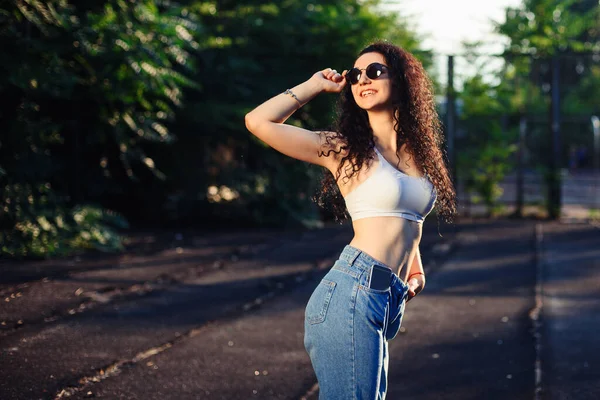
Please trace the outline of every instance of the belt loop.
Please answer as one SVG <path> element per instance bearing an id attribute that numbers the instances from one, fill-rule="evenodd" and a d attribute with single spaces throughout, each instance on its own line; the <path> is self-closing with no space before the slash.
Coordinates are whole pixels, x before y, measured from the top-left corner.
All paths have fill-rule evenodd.
<path id="1" fill-rule="evenodd" d="M 354 265 L 354 264 L 356 260 L 360 255 L 362 251 L 356 249 L 353 256 L 352 257 L 350 263 L 350 265 Z"/>

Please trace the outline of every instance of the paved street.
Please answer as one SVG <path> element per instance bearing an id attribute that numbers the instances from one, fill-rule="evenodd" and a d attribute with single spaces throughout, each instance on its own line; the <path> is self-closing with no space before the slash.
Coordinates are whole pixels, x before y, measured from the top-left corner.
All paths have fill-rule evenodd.
<path id="1" fill-rule="evenodd" d="M 591 400 L 600 398 L 600 342 L 599 338 L 600 324 L 600 228 L 588 225 L 575 225 L 567 226 L 556 224 L 542 226 L 541 233 L 543 237 L 541 249 L 542 258 L 543 290 L 542 364 L 544 365 L 543 386 L 548 395 L 545 399 L 560 400 L 564 399 Z"/>
<path id="2" fill-rule="evenodd" d="M 464 224 L 458 236 L 456 252 L 442 267 L 432 273 L 423 295 L 407 305 L 406 334 L 394 341 L 390 351 L 394 360 L 390 367 L 391 383 L 390 398 L 431 399 L 532 399 L 534 391 L 534 374 L 535 354 L 528 313 L 534 306 L 535 267 L 534 252 L 534 223 L 517 223 L 489 223 Z"/>
<path id="3" fill-rule="evenodd" d="M 150 236 L 138 236 L 139 245 L 124 255 L 0 265 L 2 273 L 0 319 L 0 399 L 100 398 L 149 399 L 317 399 L 319 390 L 303 344 L 303 311 L 309 296 L 351 235 L 349 228 L 336 226 L 316 231 L 287 231 L 261 230 L 210 235 L 184 232 L 158 245 Z M 463 221 L 452 229 L 442 227 L 443 237 L 438 236 L 435 221 L 426 228 L 421 248 L 429 278 L 425 291 L 407 305 L 403 329 L 390 344 L 390 399 L 535 399 L 583 399 L 600 397 L 600 346 L 595 338 L 600 324 L 600 229 L 591 225 L 571 225 L 533 221 L 473 221 Z"/>

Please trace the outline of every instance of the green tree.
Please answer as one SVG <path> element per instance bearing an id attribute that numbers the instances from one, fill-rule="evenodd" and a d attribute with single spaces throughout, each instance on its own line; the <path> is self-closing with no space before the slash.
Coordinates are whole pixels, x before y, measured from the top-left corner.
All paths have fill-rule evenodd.
<path id="1" fill-rule="evenodd" d="M 417 50 L 418 38 L 399 15 L 379 12 L 378 1 L 360 1 L 354 0 L 317 2 L 302 0 L 265 3 L 250 1 L 189 2 L 189 12 L 197 15 L 208 36 L 207 45 L 199 55 L 197 80 L 204 89 L 200 92 L 190 93 L 185 107 L 174 127 L 179 139 L 162 161 L 174 171 L 180 171 L 186 166 L 185 173 L 172 174 L 170 201 L 166 204 L 173 217 L 206 224 L 210 222 L 292 224 L 312 224 L 319 219 L 318 211 L 310 199 L 319 180 L 321 169 L 288 158 L 268 148 L 245 130 L 244 115 L 263 101 L 308 78 L 317 70 L 329 67 L 341 70 L 350 66 L 359 50 L 374 38 L 384 38 L 412 50 Z M 326 129 L 332 124 L 334 95 L 321 95 L 290 117 L 289 123 L 313 129 Z"/>
<path id="2" fill-rule="evenodd" d="M 512 167 L 512 156 L 516 149 L 515 143 L 515 129 L 508 126 L 509 117 L 518 106 L 511 103 L 511 93 L 506 91 L 507 79 L 495 84 L 486 81 L 479 72 L 464 81 L 462 90 L 458 93 L 458 98 L 462 105 L 460 116 L 460 128 L 463 136 L 458 140 L 459 151 L 457 160 L 458 164 L 459 178 L 465 182 L 465 188 L 468 196 L 475 194 L 475 201 L 483 203 L 486 207 L 488 215 L 492 215 L 500 211 L 499 199 L 503 192 L 500 184 Z M 481 60 L 474 56 L 470 56 L 470 64 L 475 65 L 477 70 L 481 70 Z"/>
<path id="3" fill-rule="evenodd" d="M 592 137 L 582 126 L 589 125 L 590 114 L 598 112 L 598 103 L 593 94 L 598 87 L 598 60 L 596 55 L 600 49 L 600 9 L 596 1 L 586 0 L 525 0 L 519 8 L 506 8 L 506 21 L 497 25 L 497 32 L 506 36 L 509 41 L 505 49 L 507 66 L 519 87 L 514 89 L 523 92 L 520 111 L 528 117 L 528 140 L 536 154 L 532 158 L 537 164 L 537 169 L 543 172 L 549 190 L 548 209 L 550 216 L 558 216 L 558 206 L 557 188 L 560 183 L 558 167 L 565 166 L 570 145 L 582 140 L 582 135 Z M 561 152 L 557 160 L 552 148 L 550 125 L 551 107 L 550 98 L 553 89 L 557 91 L 561 99 Z M 552 89 L 552 71 L 553 59 L 558 60 L 560 87 Z"/>
<path id="4" fill-rule="evenodd" d="M 282 156 L 258 141 L 245 129 L 243 117 L 254 106 L 330 65 L 338 69 L 349 67 L 360 48 L 371 40 L 384 38 L 415 51 L 419 40 L 400 16 L 381 12 L 377 0 L 313 1 L 301 0 L 267 3 L 248 1 L 184 1 L 179 2 L 110 0 L 90 2 L 20 0 L 0 9 L 0 13 L 7 23 L 0 28 L 3 62 L 0 79 L 3 135 L 0 148 L 0 184 L 4 195 L 0 218 L 3 252 L 15 256 L 42 256 L 65 253 L 79 247 L 119 248 L 120 240 L 112 226 L 125 226 L 123 215 L 135 223 L 163 224 L 288 223 L 311 225 L 319 216 L 310 198 L 322 170 Z M 314 129 L 329 128 L 334 96 L 321 96 L 294 115 L 288 122 Z M 431 63 L 427 53 L 421 53 L 426 65 Z"/>
<path id="5" fill-rule="evenodd" d="M 3 6 L 0 12 L 6 22 L 0 33 L 3 61 L 0 88 L 2 92 L 2 145 L 0 149 L 0 186 L 3 192 L 0 219 L 2 230 L 2 252 L 15 256 L 42 256 L 65 253 L 77 247 L 108 249 L 121 248 L 120 239 L 112 227 L 125 227 L 125 219 L 88 202 L 97 202 L 123 190 L 147 171 L 160 177 L 161 173 L 144 149 L 150 142 L 165 143 L 173 139 L 164 123 L 174 115 L 173 107 L 181 104 L 183 86 L 191 86 L 192 82 L 184 76 L 193 66 L 188 51 L 200 46 L 192 34 L 199 27 L 193 20 L 184 16 L 180 8 L 169 3 L 158 5 L 153 1 L 130 2 L 119 0 L 71 4 L 64 0 L 43 1 L 27 0 Z"/>

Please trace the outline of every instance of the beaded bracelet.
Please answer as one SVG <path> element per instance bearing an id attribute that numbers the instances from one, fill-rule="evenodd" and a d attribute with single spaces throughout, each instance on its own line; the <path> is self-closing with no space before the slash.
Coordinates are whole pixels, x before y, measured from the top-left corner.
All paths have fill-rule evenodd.
<path id="1" fill-rule="evenodd" d="M 287 94 L 294 98 L 298 103 L 301 107 L 302 105 L 302 104 L 298 98 L 290 89 L 285 89 L 287 90 L 283 93 L 286 94 Z"/>

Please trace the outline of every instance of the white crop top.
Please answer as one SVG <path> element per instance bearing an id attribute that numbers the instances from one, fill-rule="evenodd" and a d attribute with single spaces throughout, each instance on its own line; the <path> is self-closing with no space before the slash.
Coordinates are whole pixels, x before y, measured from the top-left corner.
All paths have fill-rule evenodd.
<path id="1" fill-rule="evenodd" d="M 345 196 L 345 203 L 352 220 L 356 220 L 369 217 L 384 216 L 400 217 L 421 223 L 432 210 L 436 200 L 436 193 L 433 184 L 425 177 L 413 177 L 399 171 L 387 161 L 375 147 L 379 162 L 377 168 L 367 179 Z"/>

